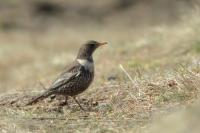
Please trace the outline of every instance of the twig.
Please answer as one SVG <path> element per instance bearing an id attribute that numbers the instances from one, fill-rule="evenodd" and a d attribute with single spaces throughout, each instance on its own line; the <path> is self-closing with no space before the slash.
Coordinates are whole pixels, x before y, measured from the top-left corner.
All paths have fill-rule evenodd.
<path id="1" fill-rule="evenodd" d="M 49 117 L 37 117 L 39 118 L 34 117 L 30 119 L 37 120 L 67 120 L 65 118 L 61 118 Z"/>
<path id="2" fill-rule="evenodd" d="M 134 85 L 134 81 L 127 71 L 124 69 L 124 67 L 120 64 L 119 66 L 122 70 L 127 76 Z"/>
<path id="3" fill-rule="evenodd" d="M 128 73 L 121 64 L 119 66 L 122 71 L 126 74 L 133 84 L 134 84 L 134 81 Z M 137 97 L 131 94 L 133 93 L 129 92 L 129 95 L 133 98 L 137 100 Z"/>
<path id="4" fill-rule="evenodd" d="M 135 83 L 133 79 L 130 75 L 124 68 L 121 63 L 119 66 L 121 70 L 125 73 L 132 83 L 134 86 L 135 84 Z M 137 87 L 136 87 L 138 90 L 138 95 L 140 98 L 141 94 L 140 89 Z"/>

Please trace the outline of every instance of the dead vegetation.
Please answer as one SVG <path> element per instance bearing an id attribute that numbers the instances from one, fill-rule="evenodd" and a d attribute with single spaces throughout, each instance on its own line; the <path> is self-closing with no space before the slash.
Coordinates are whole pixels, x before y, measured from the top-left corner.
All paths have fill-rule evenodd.
<path id="1" fill-rule="evenodd" d="M 39 28 L 35 30 L 23 28 L 15 29 L 6 24 L 6 27 L 13 29 L 6 31 L 3 28 L 0 34 L 1 45 L 0 54 L 0 90 L 1 94 L 0 99 L 0 132 L 59 132 L 143 132 L 148 132 L 152 125 L 152 121 L 158 121 L 154 118 L 159 114 L 162 117 L 172 113 L 176 110 L 183 110 L 199 98 L 200 80 L 199 36 L 200 30 L 199 31 L 200 22 L 198 9 L 194 10 L 190 15 L 179 15 L 180 19 L 174 25 L 162 23 L 152 25 L 143 27 L 139 26 L 134 28 L 127 18 L 130 14 L 132 7 L 140 2 L 135 1 L 131 7 L 127 7 L 126 3 L 121 7 L 116 6 L 114 7 L 121 10 L 117 17 L 115 15 L 111 17 L 114 21 L 121 16 L 125 22 L 121 22 L 117 21 L 109 24 L 107 19 L 98 23 L 81 24 L 74 26 L 67 24 L 63 26 L 56 19 L 55 23 L 48 23 L 51 28 L 44 30 Z M 41 84 L 48 87 L 51 82 L 64 67 L 68 63 L 72 61 L 78 47 L 83 42 L 90 38 L 97 40 L 110 41 L 109 47 L 105 47 L 95 53 L 96 73 L 96 77 L 93 85 L 84 93 L 79 96 L 80 103 L 88 110 L 85 112 L 81 111 L 74 101 L 70 100 L 70 108 L 59 105 L 63 102 L 63 97 L 50 97 L 32 106 L 24 106 L 26 102 L 45 89 Z M 44 13 L 51 12 L 55 15 L 62 10 L 59 5 L 56 9 L 45 9 Z M 74 5 L 78 6 L 71 1 L 69 5 Z M 28 24 L 36 26 L 34 22 Z M 44 11 L 43 6 L 42 9 L 34 9 Z M 138 11 L 143 9 L 138 7 Z M 25 22 L 30 22 L 28 18 Z M 87 14 L 89 11 L 82 12 Z M 17 3 L 10 3 L 15 5 Z"/>
<path id="2" fill-rule="evenodd" d="M 67 131 L 70 129 L 71 132 L 86 131 L 86 132 L 92 130 L 101 132 L 103 131 L 116 132 L 120 131 L 125 132 L 127 130 L 134 131 L 132 130 L 140 131 L 139 127 L 143 127 L 151 121 L 153 120 L 153 116 L 157 113 L 169 113 L 184 106 L 191 104 L 199 95 L 200 75 L 191 70 L 199 68 L 198 66 L 193 67 L 195 68 L 179 67 L 180 70 L 174 70 L 172 75 L 170 77 L 156 74 L 151 76 L 152 81 L 149 80 L 149 77 L 145 77 L 141 76 L 139 80 L 138 79 L 132 82 L 127 81 L 125 82 L 110 81 L 88 92 L 80 97 L 81 105 L 82 103 L 87 110 L 86 112 L 81 112 L 79 108 L 71 99 L 69 108 L 58 105 L 64 100 L 61 98 L 53 99 L 49 98 L 33 106 L 24 106 L 25 103 L 33 97 L 24 93 L 7 95 L 1 97 L 1 114 L 4 119 L 9 117 L 10 121 L 14 120 L 15 129 L 9 129 L 8 126 L 4 126 L 1 131 L 7 131 L 12 132 L 12 130 L 21 131 L 21 130 L 34 132 L 39 131 L 49 131 L 52 129 L 59 132 Z M 31 128 L 29 127 L 31 123 L 37 123 Z M 20 127 L 21 124 L 27 127 Z M 138 90 L 141 92 L 139 96 Z M 45 123 L 40 127 L 41 123 Z"/>

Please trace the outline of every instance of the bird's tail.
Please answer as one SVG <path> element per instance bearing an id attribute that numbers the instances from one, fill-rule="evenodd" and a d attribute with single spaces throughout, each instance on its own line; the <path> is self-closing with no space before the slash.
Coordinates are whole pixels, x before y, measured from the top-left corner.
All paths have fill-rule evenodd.
<path id="1" fill-rule="evenodd" d="M 26 106 L 31 105 L 36 103 L 40 100 L 42 100 L 46 98 L 54 93 L 52 90 L 49 90 L 43 93 L 38 96 L 37 96 L 29 102 L 26 104 Z"/>

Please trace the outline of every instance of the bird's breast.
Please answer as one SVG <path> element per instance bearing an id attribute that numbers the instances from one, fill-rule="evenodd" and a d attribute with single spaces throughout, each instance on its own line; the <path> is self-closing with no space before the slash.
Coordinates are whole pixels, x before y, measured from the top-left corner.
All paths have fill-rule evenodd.
<path id="1" fill-rule="evenodd" d="M 81 93 L 87 89 L 90 85 L 92 82 L 94 77 L 94 73 L 87 71 L 84 70 L 80 72 L 79 75 L 76 76 L 76 78 L 74 78 L 73 83 L 72 81 L 68 87 L 69 89 L 70 87 L 70 92 L 66 92 L 70 95 L 73 96 L 73 95 L 77 95 Z"/>

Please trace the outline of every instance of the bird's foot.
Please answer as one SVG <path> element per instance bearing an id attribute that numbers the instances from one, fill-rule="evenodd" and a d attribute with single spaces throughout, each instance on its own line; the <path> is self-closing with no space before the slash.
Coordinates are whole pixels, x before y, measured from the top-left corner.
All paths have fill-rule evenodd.
<path id="1" fill-rule="evenodd" d="M 84 109 L 76 98 L 77 97 L 73 97 L 74 100 L 79 106 L 82 111 L 86 111 L 86 109 Z"/>
<path id="2" fill-rule="evenodd" d="M 64 102 L 59 103 L 59 106 L 64 107 L 62 106 L 67 106 L 67 108 L 71 108 L 68 103 L 69 102 L 64 101 Z"/>

